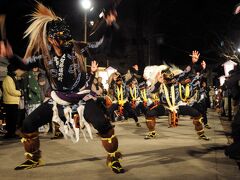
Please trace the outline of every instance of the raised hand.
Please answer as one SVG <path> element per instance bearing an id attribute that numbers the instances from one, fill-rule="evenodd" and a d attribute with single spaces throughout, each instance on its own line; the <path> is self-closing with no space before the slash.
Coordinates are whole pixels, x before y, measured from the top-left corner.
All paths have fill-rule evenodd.
<path id="1" fill-rule="evenodd" d="M 192 58 L 192 63 L 196 63 L 198 61 L 200 54 L 198 51 L 194 50 L 193 52 L 192 50 L 192 55 L 190 55 Z"/>
<path id="2" fill-rule="evenodd" d="M 115 10 L 111 10 L 108 14 L 104 16 L 104 17 L 106 21 L 107 25 L 110 25 L 108 26 L 112 25 L 113 22 L 116 21 L 117 13 Z"/>
<path id="3" fill-rule="evenodd" d="M 206 62 L 203 60 L 201 63 L 202 68 L 205 69 L 206 69 Z"/>
<path id="4" fill-rule="evenodd" d="M 97 71 L 98 67 L 98 64 L 95 60 L 91 62 L 91 73 L 95 73 Z"/>

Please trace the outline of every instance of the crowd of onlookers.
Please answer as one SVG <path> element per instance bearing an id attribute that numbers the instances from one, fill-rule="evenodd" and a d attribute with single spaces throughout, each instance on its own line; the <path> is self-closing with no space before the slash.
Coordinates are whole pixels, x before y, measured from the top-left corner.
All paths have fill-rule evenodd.
<path id="1" fill-rule="evenodd" d="M 20 132 L 22 122 L 27 115 L 28 115 L 44 101 L 48 96 L 48 86 L 49 88 L 48 82 L 45 77 L 38 68 L 34 68 L 30 71 L 24 71 L 12 65 L 7 65 L 7 74 L 4 78 L 2 82 L 1 91 L 1 123 L 0 125 L 3 133 L 5 133 L 4 138 L 16 138 Z M 45 131 L 45 128 L 40 128 L 39 131 Z M 4 129 L 2 124 L 6 124 Z"/>
<path id="2" fill-rule="evenodd" d="M 26 71 L 20 66 L 16 63 L 9 63 L 9 59 L 8 52 L 6 51 L 12 48 L 6 48 L 6 42 L 2 41 L 0 43 L 0 60 L 1 64 L 0 95 L 1 100 L 0 107 L 0 131 L 6 139 L 11 138 L 17 138 L 20 132 L 22 122 L 26 116 L 32 112 L 36 108 L 47 98 L 49 97 L 49 85 L 44 73 L 38 68 L 34 68 L 34 67 L 30 70 Z M 14 60 L 17 61 L 17 59 Z M 44 131 L 44 129 L 41 130 Z"/>
<path id="3" fill-rule="evenodd" d="M 229 115 L 229 101 L 231 104 L 231 111 L 232 115 L 236 114 L 236 106 L 234 106 L 234 101 L 231 99 L 230 101 L 229 98 L 232 98 L 231 97 L 227 89 L 225 89 L 222 87 L 218 88 L 210 87 L 209 95 L 209 99 L 210 103 L 209 107 L 216 110 L 220 116 L 224 117 L 228 117 Z"/>

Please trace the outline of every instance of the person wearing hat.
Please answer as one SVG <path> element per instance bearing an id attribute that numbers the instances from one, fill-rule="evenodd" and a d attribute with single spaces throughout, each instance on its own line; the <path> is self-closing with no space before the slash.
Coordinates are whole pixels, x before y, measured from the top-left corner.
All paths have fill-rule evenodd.
<path id="1" fill-rule="evenodd" d="M 19 89 L 19 87 L 17 83 L 17 78 L 22 76 L 24 72 L 23 70 L 22 70 L 17 66 L 13 64 L 9 64 L 7 68 L 8 72 L 6 77 L 4 78 L 2 86 L 3 90 L 3 102 L 5 107 L 6 115 L 6 128 L 7 132 L 4 137 L 4 138 L 8 139 L 9 138 L 13 138 L 17 136 L 15 134 L 17 122 L 18 116 L 18 107 L 20 102 L 20 98 L 23 94 L 22 93 Z"/>

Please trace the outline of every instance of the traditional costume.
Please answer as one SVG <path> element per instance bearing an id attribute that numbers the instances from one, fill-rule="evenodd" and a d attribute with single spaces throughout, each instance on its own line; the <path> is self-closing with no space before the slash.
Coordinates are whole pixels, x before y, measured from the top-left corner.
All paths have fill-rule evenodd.
<path id="1" fill-rule="evenodd" d="M 36 65 L 46 71 L 52 89 L 51 98 L 42 104 L 27 117 L 23 122 L 22 137 L 22 142 L 26 151 L 25 155 L 27 159 L 25 162 L 15 168 L 15 170 L 28 169 L 41 165 L 41 155 L 39 135 L 37 131 L 39 127 L 51 121 L 52 120 L 60 124 L 60 129 L 63 133 L 65 137 L 77 142 L 79 138 L 78 132 L 87 128 L 90 135 L 89 122 L 97 130 L 99 135 L 102 139 L 102 145 L 108 153 L 107 160 L 107 165 L 116 173 L 123 173 L 124 171 L 119 162 L 121 154 L 118 150 L 118 140 L 114 132 L 113 126 L 105 118 L 101 110 L 97 107 L 95 102 L 92 98 L 90 89 L 94 78 L 94 72 L 88 73 L 84 71 L 84 63 L 82 53 L 78 43 L 73 40 L 69 28 L 64 20 L 57 16 L 49 9 L 40 3 L 37 3 L 36 11 L 32 15 L 31 24 L 25 32 L 25 37 L 29 37 L 29 42 L 24 59 L 27 66 Z M 74 111 L 78 111 L 79 117 L 73 117 Z M 98 66 L 93 62 L 91 67 L 95 66 L 92 71 Z"/>
<path id="2" fill-rule="evenodd" d="M 158 82 L 155 84 L 152 92 L 158 92 L 161 100 L 161 105 L 152 108 L 147 111 L 146 116 L 146 120 L 147 126 L 149 130 L 149 134 L 144 139 L 148 139 L 152 138 L 156 136 L 155 128 L 156 120 L 155 121 L 156 116 L 161 116 L 165 114 L 165 109 L 168 109 L 170 114 L 170 126 L 176 127 L 178 121 L 178 115 L 189 115 L 193 119 L 193 123 L 198 134 L 200 138 L 206 140 L 210 140 L 204 133 L 203 125 L 202 120 L 202 114 L 196 109 L 188 104 L 188 100 L 196 93 L 197 82 L 195 85 L 195 82 L 199 81 L 200 76 L 196 76 L 191 80 L 191 86 L 186 78 L 192 69 L 191 67 L 183 71 L 178 70 L 174 67 L 175 68 L 160 68 L 160 73 L 163 79 L 163 82 Z M 182 83 L 183 81 L 188 82 L 183 84 Z M 189 94 L 192 93 L 192 95 Z"/>
<path id="3" fill-rule="evenodd" d="M 136 112 L 133 110 L 128 100 L 128 96 L 126 84 L 124 82 L 120 74 L 119 74 L 115 81 L 116 82 L 112 81 L 112 86 L 114 98 L 113 102 L 111 106 L 108 110 L 110 115 L 117 111 L 118 115 L 126 117 L 130 117 L 133 118 L 137 126 L 140 126 Z"/>

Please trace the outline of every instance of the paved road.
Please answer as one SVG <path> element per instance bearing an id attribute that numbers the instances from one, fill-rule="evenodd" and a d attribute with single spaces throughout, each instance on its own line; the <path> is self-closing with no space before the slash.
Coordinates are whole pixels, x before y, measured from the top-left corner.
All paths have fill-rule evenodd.
<path id="1" fill-rule="evenodd" d="M 15 166 L 24 161 L 23 152 L 23 148 L 20 142 L 16 140 L 10 140 L 8 141 L 0 139 L 0 179 L 4 180 L 13 179 L 26 180 L 31 179 L 72 180 L 82 179 L 87 180 L 111 180 L 115 179 L 134 180 L 156 180 L 169 179 L 186 180 L 190 179 L 199 180 L 240 180 L 240 172 L 236 162 L 224 156 L 224 148 L 228 142 L 220 121 L 215 112 L 209 112 L 209 123 L 213 127 L 205 133 L 212 139 L 209 141 L 199 140 L 195 133 L 191 120 L 187 117 L 181 117 L 180 124 L 177 128 L 167 128 L 167 118 L 163 117 L 157 120 L 157 124 L 158 138 L 151 140 L 145 140 L 143 139 L 146 132 L 146 128 L 143 117 L 140 120 L 142 127 L 136 127 L 134 121 L 130 119 L 129 121 L 115 123 L 116 127 L 116 133 L 118 136 L 120 144 L 119 149 L 124 155 L 122 163 L 127 172 L 125 174 L 115 175 L 105 164 L 105 152 L 101 146 L 99 138 L 95 135 L 93 140 L 87 143 L 82 138 L 80 143 L 74 144 L 63 139 L 55 140 L 50 140 L 50 135 L 41 135 L 41 148 L 46 165 L 36 168 L 30 170 L 18 171 L 13 170 Z"/>

